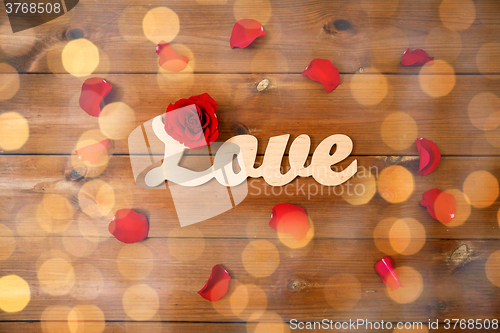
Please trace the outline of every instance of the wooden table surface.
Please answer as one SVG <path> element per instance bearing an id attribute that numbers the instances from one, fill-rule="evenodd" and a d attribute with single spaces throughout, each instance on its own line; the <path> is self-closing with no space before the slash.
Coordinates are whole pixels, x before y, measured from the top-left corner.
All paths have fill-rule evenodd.
<path id="1" fill-rule="evenodd" d="M 241 0 L 99 1 L 83 0 L 65 15 L 37 27 L 13 34 L 3 6 L 0 10 L 0 124 L 0 162 L 0 276 L 17 275 L 29 285 L 30 302 L 18 312 L 5 312 L 25 295 L 20 287 L 0 282 L 0 332 L 296 332 L 290 321 L 390 321 L 392 329 L 349 328 L 342 331 L 394 332 L 398 322 L 439 322 L 439 332 L 449 319 L 500 320 L 500 203 L 497 199 L 500 157 L 500 0 L 287 0 Z M 218 102 L 219 142 L 240 134 L 252 134 L 259 141 L 257 163 L 261 162 L 269 138 L 290 133 L 290 141 L 304 133 L 311 137 L 311 153 L 330 134 L 347 134 L 355 148 L 342 167 L 356 159 L 359 168 L 372 171 L 373 177 L 352 179 L 369 189 L 360 199 L 338 194 L 310 177 L 295 179 L 284 189 L 268 185 L 262 178 L 248 179 L 248 196 L 233 209 L 202 222 L 181 229 L 170 190 L 147 190 L 134 184 L 127 138 L 132 129 L 164 112 L 170 102 L 207 92 Z M 114 135 L 103 129 L 98 118 L 87 115 L 78 105 L 82 81 L 91 76 L 103 77 L 114 86 L 105 103 L 126 103 L 132 112 L 128 117 L 116 113 L 112 118 Z M 268 224 L 274 204 L 289 203 L 304 207 L 314 228 L 300 244 L 277 234 Z M 130 208 L 145 214 L 150 224 L 149 238 L 139 244 L 125 245 L 110 235 L 107 227 L 117 209 Z M 87 177 L 80 177 L 82 165 L 75 156 L 75 148 L 82 138 L 107 138 L 114 139 L 114 153 L 103 167 L 87 170 Z M 449 191 L 457 198 L 457 216 L 448 226 L 434 220 L 419 203 L 424 192 L 432 188 Z M 300 74 L 313 58 L 328 58 L 340 71 L 341 85 L 331 92 Z M 229 40 L 234 23 L 243 17 L 261 21 L 267 34 L 245 49 L 230 49 Z M 222 264 L 232 277 L 227 295 L 212 304 L 198 295 L 215 264 Z M 428 176 L 417 175 L 419 160 L 415 140 L 418 136 L 434 141 L 443 153 L 439 167 Z M 190 60 L 188 67 L 179 74 L 159 69 L 155 46 L 163 38 Z M 403 288 L 390 292 L 374 270 L 374 263 L 389 254 L 401 271 Z M 435 62 L 423 67 L 403 67 L 399 60 L 407 47 L 425 49 Z M 4 115 L 16 111 L 29 125 L 29 134 L 20 128 L 8 131 Z M 198 166 L 204 154 L 187 155 L 182 163 Z M 495 331 L 493 327 L 472 329 L 468 331 Z M 97 47 L 98 59 L 86 51 Z M 10 303 L 5 297 L 7 289 L 13 295 Z M 75 66 L 85 73 L 75 77 Z M 287 166 L 289 142 L 283 164 Z M 309 332 L 329 331 L 317 328 Z"/>

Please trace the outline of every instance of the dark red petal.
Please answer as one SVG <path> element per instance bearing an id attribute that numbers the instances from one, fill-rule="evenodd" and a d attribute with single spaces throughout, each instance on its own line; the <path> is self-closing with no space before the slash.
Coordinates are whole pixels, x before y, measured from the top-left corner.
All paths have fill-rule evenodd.
<path id="1" fill-rule="evenodd" d="M 204 298 L 210 301 L 214 302 L 218 300 L 226 294 L 229 286 L 229 281 L 231 278 L 228 272 L 219 264 L 212 267 L 212 272 L 206 284 L 198 293 Z"/>
<path id="2" fill-rule="evenodd" d="M 128 209 L 121 209 L 116 212 L 114 218 L 109 225 L 109 232 L 118 240 L 124 243 L 133 243 L 141 241 L 145 239 L 148 235 L 149 229 L 149 225 L 147 220 L 145 216 L 132 210 Z"/>
<path id="3" fill-rule="evenodd" d="M 82 109 L 91 116 L 98 117 L 101 111 L 100 105 L 104 98 L 108 95 L 112 88 L 112 86 L 110 83 L 99 77 L 93 77 L 93 78 L 86 79 L 82 85 L 81 94 L 79 100 L 79 104 Z"/>
<path id="4" fill-rule="evenodd" d="M 418 138 L 416 143 L 420 158 L 419 171 L 418 169 L 417 174 L 423 175 L 427 175 L 431 173 L 436 169 L 439 164 L 441 156 L 440 150 L 435 143 L 429 140 L 422 138 Z"/>
<path id="5" fill-rule="evenodd" d="M 237 47 L 244 48 L 248 46 L 257 38 L 261 36 L 265 36 L 266 34 L 261 24 L 257 21 L 253 19 L 242 19 L 237 22 L 234 26 L 232 32 L 230 40 L 230 44 L 231 48 Z"/>
<path id="6" fill-rule="evenodd" d="M 398 279 L 399 279 L 399 272 L 395 268 L 395 264 L 392 258 L 387 256 L 375 263 L 375 270 L 380 276 L 383 282 L 393 291 L 397 289 L 402 286 Z"/>
<path id="7" fill-rule="evenodd" d="M 430 214 L 433 218 L 445 224 L 449 223 L 454 217 L 456 213 L 456 207 L 457 205 L 456 200 L 452 194 L 446 193 L 438 189 L 433 189 L 426 191 L 423 195 L 423 200 L 419 203 L 423 206 L 427 207 Z"/>
<path id="8" fill-rule="evenodd" d="M 311 61 L 311 62 L 301 74 L 313 80 L 321 83 L 324 87 L 327 92 L 333 91 L 340 83 L 340 77 L 338 69 L 332 64 L 330 60 L 326 59 L 315 59 Z"/>
<path id="9" fill-rule="evenodd" d="M 291 204 L 283 203 L 274 206 L 272 212 L 271 219 L 269 223 L 269 226 L 278 232 L 291 234 L 295 240 L 303 240 L 309 230 L 309 223 L 307 215 L 303 208 Z"/>
<path id="10" fill-rule="evenodd" d="M 433 57 L 429 57 L 428 55 L 424 50 L 420 49 L 416 49 L 412 51 L 408 47 L 403 54 L 401 61 L 401 64 L 405 66 L 421 66 L 428 62 L 433 60 L 435 58 Z"/>
<path id="11" fill-rule="evenodd" d="M 102 141 L 91 145 L 89 145 L 81 148 L 75 151 L 78 157 L 82 161 L 87 161 L 93 164 L 97 163 L 101 158 L 106 157 L 111 155 L 113 150 L 113 144 L 110 139 L 106 139 Z"/>
<path id="12" fill-rule="evenodd" d="M 161 67 L 166 70 L 178 72 L 182 71 L 186 68 L 189 61 L 188 57 L 177 54 L 169 44 L 162 40 L 156 47 L 156 52 L 159 56 L 159 60 L 158 62 Z"/>

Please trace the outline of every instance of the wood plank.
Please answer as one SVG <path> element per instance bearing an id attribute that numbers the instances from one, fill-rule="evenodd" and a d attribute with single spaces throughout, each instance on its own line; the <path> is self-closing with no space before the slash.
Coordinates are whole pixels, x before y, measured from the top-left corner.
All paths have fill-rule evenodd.
<path id="1" fill-rule="evenodd" d="M 498 179 L 499 158 L 487 158 L 443 157 L 436 171 L 426 176 L 415 175 L 418 165 L 418 158 L 357 157 L 359 170 L 354 179 L 364 180 L 371 171 L 374 177 L 379 176 L 386 167 L 397 165 L 405 167 L 413 176 L 414 190 L 407 200 L 398 204 L 388 202 L 376 193 L 368 204 L 353 206 L 342 198 L 341 191 L 348 191 L 347 186 L 332 188 L 321 186 L 311 177 L 296 179 L 286 187 L 270 187 L 261 178 L 248 180 L 248 195 L 236 208 L 228 203 L 226 212 L 197 224 L 195 228 L 183 228 L 182 237 L 277 238 L 276 232 L 268 226 L 273 205 L 285 202 L 298 205 L 306 210 L 315 227 L 315 238 L 373 239 L 376 226 L 386 218 L 413 218 L 420 222 L 425 229 L 427 239 L 500 239 L 497 215 L 500 205 L 498 198 L 490 206 L 483 208 L 471 207 L 458 197 L 460 215 L 470 208 L 470 215 L 461 226 L 446 226 L 433 219 L 419 203 L 424 192 L 432 188 L 438 188 L 443 190 L 458 189 L 462 192 L 464 181 L 473 171 L 486 170 Z M 1 156 L 0 161 L 4 167 L 1 171 L 0 192 L 2 196 L 0 206 L 4 211 L 1 222 L 18 233 L 28 227 L 33 228 L 34 232 L 25 236 L 37 236 L 36 230 L 40 230 L 35 212 L 29 213 L 31 208 L 41 205 L 44 195 L 66 198 L 75 213 L 73 218 L 63 218 L 59 224 L 63 227 L 69 225 L 66 235 L 79 236 L 83 229 L 87 233 L 93 232 L 101 236 L 110 237 L 107 227 L 117 209 L 132 208 L 146 214 L 151 224 L 150 237 L 166 237 L 174 230 L 179 230 L 179 220 L 170 190 L 151 190 L 138 187 L 133 179 L 129 158 L 125 156 L 113 156 L 99 179 L 113 188 L 115 200 L 107 204 L 105 200 L 95 207 L 97 188 L 86 196 L 87 190 L 81 190 L 89 180 L 71 181 L 72 166 L 67 156 Z M 98 207 L 109 210 L 104 217 L 94 219 L 82 212 L 83 206 L 90 215 L 99 212 L 87 210 Z M 203 204 L 204 197 L 196 199 L 196 206 L 213 210 L 213 201 Z M 475 197 L 484 190 L 486 185 L 480 184 L 469 193 L 469 197 Z M 220 196 L 220 200 L 228 200 L 210 186 L 207 196 L 211 198 Z M 354 158 L 350 158 L 339 167 L 347 166 Z M 399 183 L 396 188 L 405 187 L 408 183 Z M 192 157 L 194 161 L 199 161 L 200 157 Z M 41 222 L 45 223 L 42 213 Z"/>
<path id="2" fill-rule="evenodd" d="M 433 141 L 438 145 L 443 155 L 498 155 L 500 151 L 499 128 L 485 132 L 475 127 L 469 118 L 468 105 L 475 95 L 486 92 L 497 93 L 500 89 L 500 80 L 491 80 L 481 76 L 457 76 L 455 88 L 445 97 L 431 98 L 420 87 L 418 76 L 385 75 L 388 89 L 386 97 L 379 103 L 373 106 L 363 106 L 353 97 L 350 87 L 354 75 L 342 75 L 342 84 L 333 92 L 325 93 L 321 85 L 300 75 L 175 75 L 169 78 L 170 85 L 163 90 L 158 86 L 157 75 L 136 75 L 110 75 L 106 78 L 115 86 L 106 103 L 123 102 L 135 110 L 135 123 L 127 122 L 119 117 L 113 118 L 117 125 L 128 129 L 120 132 L 122 139 L 115 142 L 115 154 L 128 154 L 128 149 L 126 137 L 131 129 L 163 113 L 169 104 L 192 95 L 209 92 L 219 105 L 217 112 L 219 121 L 220 141 L 224 141 L 237 134 L 251 134 L 259 139 L 258 153 L 263 154 L 270 137 L 285 134 L 291 134 L 291 140 L 301 134 L 310 135 L 312 144 L 311 153 L 321 141 L 329 135 L 342 133 L 350 136 L 354 144 L 353 155 L 417 155 L 413 138 L 424 137 Z M 78 105 L 82 81 L 70 77 L 58 78 L 53 75 L 20 75 L 21 88 L 11 100 L 0 102 L 0 109 L 7 111 L 17 111 L 26 118 L 30 127 L 30 137 L 22 148 L 11 153 L 18 154 L 70 154 L 82 133 L 99 128 L 98 118 L 90 117 Z M 397 112 L 405 112 L 414 120 L 414 124 L 408 119 L 391 122 L 382 130 L 382 125 L 389 115 Z M 268 89 L 260 93 L 256 89 L 256 84 L 266 77 L 270 82 Z M 488 116 L 472 112 L 473 118 L 484 117 Z M 373 91 L 368 88 L 361 96 L 370 95 Z M 386 143 L 381 135 L 382 131 L 387 134 Z"/>
<path id="3" fill-rule="evenodd" d="M 431 56 L 448 61 L 458 73 L 479 73 L 475 55 L 484 44 L 493 42 L 500 31 L 497 18 L 499 7 L 497 1 L 487 0 L 475 1 L 475 9 L 457 5 L 457 14 L 463 23 L 470 19 L 474 21 L 468 29 L 457 32 L 446 30 L 440 18 L 439 9 L 440 1 L 424 0 L 418 2 L 403 0 L 386 5 L 367 0 L 348 1 L 344 0 L 327 1 L 295 0 L 284 3 L 277 0 L 255 2 L 243 1 L 229 1 L 222 5 L 201 4 L 193 0 L 189 1 L 173 0 L 167 6 L 177 14 L 180 24 L 180 31 L 172 43 L 185 45 L 195 73 L 301 73 L 313 58 L 328 58 L 344 73 L 355 73 L 361 68 L 374 67 L 385 73 L 417 73 L 419 68 L 404 68 L 399 63 L 402 54 L 407 47 L 427 49 Z M 132 0 L 120 1 L 94 2 L 83 0 L 76 8 L 60 18 L 21 34 L 25 38 L 15 38 L 7 25 L 2 31 L 0 37 L 10 48 L 5 51 L 21 50 L 17 57 L 1 54 L 0 62 L 9 62 L 21 72 L 36 72 L 40 73 L 61 72 L 61 68 L 48 68 L 47 57 L 52 47 L 58 57 L 63 45 L 73 38 L 84 37 L 90 40 L 100 49 L 102 66 L 96 72 L 133 73 L 156 73 L 158 69 L 155 44 L 145 38 L 142 27 L 143 18 L 149 10 L 159 6 L 165 6 L 164 2 L 157 0 L 149 2 L 147 6 Z M 247 50 L 230 49 L 229 42 L 231 32 L 235 21 L 235 12 L 238 18 L 255 18 L 263 23 L 267 36 L 256 40 Z M 498 67 L 485 65 L 483 71 L 498 74 Z M 484 54 L 493 62 L 497 55 L 491 49 Z M 6 22 L 6 14 L 2 14 L 2 19 Z"/>

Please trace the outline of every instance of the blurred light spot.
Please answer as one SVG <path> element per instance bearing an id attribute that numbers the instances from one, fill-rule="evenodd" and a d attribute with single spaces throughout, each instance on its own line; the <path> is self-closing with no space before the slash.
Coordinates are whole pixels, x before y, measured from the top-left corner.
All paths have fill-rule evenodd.
<path id="1" fill-rule="evenodd" d="M 16 112 L 7 112 L 0 114 L 0 149 L 7 151 L 11 151 L 20 149 L 27 141 L 29 137 L 29 125 L 26 119 L 20 114 Z M 0 100 L 2 100 L 1 96 L 1 92 L 2 88 L 0 86 Z M 0 78 L 3 76 L 0 74 Z"/>
<path id="2" fill-rule="evenodd" d="M 275 73 L 288 73 L 288 62 L 286 57 L 278 50 L 267 49 L 258 51 L 253 58 L 251 64 L 251 69 L 252 73 L 272 72 Z"/>
<path id="3" fill-rule="evenodd" d="M 20 277 L 16 275 L 7 275 L 0 278 L 0 309 L 6 312 L 11 313 L 20 312 L 27 306 L 30 301 L 31 297 L 30 287 L 26 281 Z"/>
<path id="4" fill-rule="evenodd" d="M 249 243 L 245 248 L 242 254 L 242 260 L 245 270 L 252 275 L 256 277 L 267 277 L 274 273 L 278 266 L 279 266 L 280 260 L 279 252 L 275 245 L 266 240 L 257 240 Z"/>
<path id="5" fill-rule="evenodd" d="M 71 263 L 62 258 L 51 258 L 44 262 L 38 270 L 37 274 L 40 285 L 44 291 L 51 295 L 60 296 L 69 293 L 75 282 L 74 270 Z"/>
<path id="6" fill-rule="evenodd" d="M 215 302 L 211 302 L 213 307 L 217 312 L 226 317 L 233 317 L 235 316 L 231 307 L 231 296 L 233 295 L 234 291 L 238 289 L 238 287 L 242 285 L 237 279 L 233 278 L 230 281 L 228 289 L 226 296 L 222 297 L 222 298 Z M 241 290 L 238 291 L 241 292 Z"/>
<path id="7" fill-rule="evenodd" d="M 477 128 L 485 131 L 492 130 L 496 128 L 500 125 L 500 98 L 496 95 L 492 93 L 488 92 L 484 92 L 475 95 L 469 103 L 468 108 L 468 112 L 471 123 Z"/>
<path id="8" fill-rule="evenodd" d="M 151 272 L 154 266 L 154 257 L 150 250 L 144 245 L 136 243 L 134 244 L 125 245 L 120 251 L 117 257 L 117 262 L 119 270 L 124 277 L 130 280 L 141 280 L 146 278 Z"/>
<path id="9" fill-rule="evenodd" d="M 463 187 L 463 191 L 465 195 L 469 198 L 471 205 L 477 208 L 484 208 L 489 206 L 494 203 L 497 198 L 499 194 L 499 185 L 497 180 L 492 174 L 487 171 L 482 170 L 470 173 L 464 182 Z"/>
<path id="10" fill-rule="evenodd" d="M 89 218 L 86 214 L 79 214 L 78 218 L 77 218 L 79 230 L 83 237 L 84 237 L 91 242 L 97 243 L 102 242 L 106 240 L 112 236 L 108 229 L 108 227 L 110 220 L 106 218 L 94 219 Z"/>
<path id="11" fill-rule="evenodd" d="M 160 67 L 158 71 L 157 78 L 157 82 L 159 87 L 162 91 L 171 93 L 173 88 L 177 95 L 181 95 L 190 94 L 192 86 L 194 85 L 194 81 L 193 66 L 190 61 L 185 69 L 180 72 L 176 73 L 176 72 L 167 71 Z"/>
<path id="12" fill-rule="evenodd" d="M 133 109 L 123 102 L 115 102 L 106 105 L 102 110 L 99 116 L 99 125 L 101 132 L 109 138 L 114 140 L 127 138 L 130 133 L 135 127 L 135 114 Z"/>
<path id="13" fill-rule="evenodd" d="M 386 290 L 390 298 L 397 303 L 402 304 L 406 304 L 414 302 L 421 294 L 423 290 L 423 280 L 421 274 L 417 271 L 411 267 L 407 266 L 397 267 L 400 274 L 399 279 L 402 286 L 394 291 L 391 291 L 389 287 L 386 287 Z"/>
<path id="14" fill-rule="evenodd" d="M 404 50 L 408 48 L 409 42 L 404 30 L 393 26 L 390 27 L 378 29 L 371 43 L 371 57 L 374 63 L 380 68 L 397 66 L 399 67 Z M 380 2 L 381 6 L 384 3 Z"/>
<path id="15" fill-rule="evenodd" d="M 500 128 L 497 128 L 497 129 L 489 131 L 485 131 L 484 134 L 488 143 L 494 147 L 500 147 Z M 485 146 L 481 145 L 481 149 L 485 148 L 483 147 Z"/>
<path id="16" fill-rule="evenodd" d="M 426 37 L 424 47 L 425 51 L 436 59 L 441 59 L 447 61 L 452 61 L 456 59 L 460 53 L 462 49 L 462 42 L 460 34 L 454 30 L 451 30 L 445 27 L 440 26 L 432 29 Z"/>
<path id="17" fill-rule="evenodd" d="M 485 265 L 486 276 L 491 283 L 498 287 L 500 287 L 500 250 L 491 254 L 488 259 Z"/>
<path id="18" fill-rule="evenodd" d="M 384 253 L 389 255 L 393 255 L 397 253 L 392 247 L 390 243 L 389 233 L 392 226 L 399 220 L 396 218 L 386 218 L 378 223 L 377 227 L 374 230 L 373 237 L 375 244 L 380 251 Z"/>
<path id="19" fill-rule="evenodd" d="M 99 129 L 95 129 L 84 132 L 79 138 L 74 148 L 71 153 L 71 162 L 74 170 L 84 170 L 82 176 L 85 176 L 87 178 L 91 178 L 99 176 L 106 168 L 108 164 L 110 156 L 108 155 L 106 151 L 101 155 L 98 160 L 91 164 L 89 161 L 84 161 L 80 160 L 75 151 L 79 149 L 87 146 L 92 145 L 107 139 L 107 138 Z"/>
<path id="20" fill-rule="evenodd" d="M 230 303 L 233 314 L 245 321 L 256 321 L 262 316 L 267 308 L 267 295 L 260 287 L 250 284 L 244 285 L 242 284 L 236 287 L 230 297 Z"/>
<path id="21" fill-rule="evenodd" d="M 0 224 L 0 261 L 8 259 L 12 254 L 14 251 L 16 247 L 16 240 L 14 236 L 14 234 L 12 230 L 6 226 L 2 224 Z"/>
<path id="22" fill-rule="evenodd" d="M 70 332 L 67 319 L 71 309 L 70 307 L 56 305 L 47 307 L 43 312 L 41 316 L 41 328 L 44 333 L 72 333 Z"/>
<path id="23" fill-rule="evenodd" d="M 419 81 L 421 89 L 428 95 L 432 97 L 440 97 L 448 95 L 451 92 L 455 85 L 456 79 L 453 67 L 443 60 L 434 60 L 425 64 L 421 69 L 419 73 Z"/>
<path id="24" fill-rule="evenodd" d="M 236 0 L 233 7 L 234 15 L 236 21 L 243 19 L 253 19 L 264 25 L 268 22 L 272 15 L 272 10 L 271 3 L 267 0 Z"/>
<path id="25" fill-rule="evenodd" d="M 68 253 L 76 257 L 82 258 L 88 256 L 94 252 L 97 248 L 97 243 L 91 241 L 84 237 L 80 236 L 72 236 L 76 233 L 71 227 L 67 229 L 63 234 L 62 241 L 64 248 Z M 77 228 L 76 224 L 74 228 Z"/>
<path id="26" fill-rule="evenodd" d="M 66 44 L 61 54 L 63 66 L 68 73 L 74 76 L 79 77 L 91 75 L 98 66 L 100 61 L 99 52 L 98 48 L 90 41 L 84 38 L 72 40 Z"/>
<path id="27" fill-rule="evenodd" d="M 76 305 L 69 313 L 67 319 L 68 325 L 71 333 L 100 333 L 104 331 L 105 327 L 105 317 L 103 313 L 97 306 L 93 305 Z"/>
<path id="28" fill-rule="evenodd" d="M 454 217 L 446 226 L 450 227 L 454 227 L 462 225 L 469 217 L 471 212 L 470 201 L 469 199 L 464 193 L 457 189 L 452 189 L 444 192 L 454 196 L 457 203 L 456 212 Z"/>
<path id="29" fill-rule="evenodd" d="M 104 282 L 102 274 L 96 267 L 90 264 L 84 263 L 74 267 L 75 277 L 76 277 L 74 286 L 71 290 L 70 294 L 77 300 L 86 301 L 96 299 L 101 293 L 104 288 Z"/>
<path id="30" fill-rule="evenodd" d="M 194 226 L 187 226 L 185 227 L 179 227 L 172 230 L 169 234 L 167 241 L 167 246 L 170 254 L 176 259 L 182 262 L 190 262 L 199 258 L 205 250 L 205 242 L 203 233 L 199 229 Z"/>
<path id="31" fill-rule="evenodd" d="M 416 220 L 412 218 L 404 218 L 402 219 L 398 219 L 391 227 L 389 231 L 389 240 L 392 247 L 396 252 L 405 255 L 412 255 L 420 251 L 420 250 L 424 245 L 426 241 L 426 236 L 425 227 Z"/>
<path id="32" fill-rule="evenodd" d="M 296 240 L 291 234 L 278 232 L 277 234 L 280 241 L 286 246 L 293 249 L 302 248 L 309 244 L 310 242 L 314 237 L 314 233 L 315 229 L 314 228 L 313 221 L 309 218 L 308 217 L 309 223 L 309 229 L 305 237 L 301 240 Z"/>
<path id="33" fill-rule="evenodd" d="M 93 180 L 86 183 L 82 186 L 79 192 L 78 197 L 80 207 L 84 213 L 93 218 L 100 217 L 108 215 L 115 204 L 115 193 L 112 187 L 104 181 L 97 179 L 98 180 Z"/>
<path id="34" fill-rule="evenodd" d="M 48 233 L 45 229 L 43 229 L 37 221 L 37 206 L 33 205 L 27 205 L 20 209 L 16 215 L 16 229 L 18 234 L 23 237 L 31 241 L 42 238 L 46 237 Z"/>
<path id="35" fill-rule="evenodd" d="M 140 42 L 145 40 L 142 23 L 144 18 L 148 11 L 148 8 L 141 6 L 135 5 L 126 8 L 120 15 L 118 22 L 118 26 L 121 36 L 125 38 L 129 42 Z"/>
<path id="36" fill-rule="evenodd" d="M 485 75 L 490 79 L 498 79 L 500 71 L 500 43 L 496 42 L 491 42 L 493 43 L 488 43 L 481 46 L 476 55 L 476 63 L 478 68 L 481 73 Z M 493 75 L 487 75 L 491 73 Z"/>
<path id="37" fill-rule="evenodd" d="M 408 148 L 413 144 L 414 144 L 418 134 L 418 128 L 416 123 L 412 117 L 406 113 L 402 112 L 395 112 L 387 117 L 382 124 L 381 129 L 381 135 L 384 142 L 390 147 L 395 150 L 402 150 Z"/>
<path id="38" fill-rule="evenodd" d="M 362 105 L 366 106 L 370 106 L 378 104 L 384 99 L 388 91 L 387 81 L 384 75 L 374 69 L 369 68 L 364 70 L 364 74 L 359 73 L 353 74 L 350 84 L 351 94 L 356 101 Z"/>
<path id="39" fill-rule="evenodd" d="M 375 194 L 377 190 L 376 185 L 376 177 L 369 172 L 367 176 L 365 173 L 362 177 L 358 174 L 350 179 L 347 183 L 353 185 L 350 186 L 351 192 L 345 191 L 343 192 L 342 197 L 344 200 L 352 205 L 361 205 L 366 204 L 372 199 Z"/>
<path id="40" fill-rule="evenodd" d="M 468 29 L 474 21 L 476 17 L 476 9 L 473 0 L 443 0 L 439 8 L 439 15 L 443 24 L 450 29 L 459 31 Z"/>
<path id="41" fill-rule="evenodd" d="M 325 297 L 328 303 L 337 310 L 344 311 L 353 308 L 361 298 L 361 284 L 353 274 L 341 273 L 339 274 L 334 274 L 328 281 L 324 289 Z"/>
<path id="42" fill-rule="evenodd" d="M 7 54 L 11 56 L 20 56 L 26 53 L 30 50 L 37 39 L 33 29 L 29 29 L 13 33 L 10 24 L 5 20 L 3 24 L 0 25 L 0 48 Z"/>
<path id="43" fill-rule="evenodd" d="M 178 15 L 170 9 L 166 7 L 157 7 L 150 10 L 144 17 L 142 23 L 144 35 L 151 41 L 156 44 L 159 44 L 162 40 L 168 43 L 172 41 L 178 34 L 180 29 L 180 25 Z"/>
<path id="44" fill-rule="evenodd" d="M 412 195 L 414 188 L 414 182 L 412 174 L 405 168 L 398 165 L 390 166 L 382 170 L 377 180 L 377 185 L 378 193 L 387 201 L 391 203 L 400 203 L 405 201 Z"/>
<path id="45" fill-rule="evenodd" d="M 290 328 L 288 324 L 283 322 L 282 318 L 277 313 L 273 312 L 266 312 L 259 322 L 248 322 L 246 326 L 247 330 L 247 333 L 290 333 Z"/>
<path id="46" fill-rule="evenodd" d="M 50 233 L 60 233 L 66 230 L 71 222 L 74 214 L 74 209 L 73 207 L 66 198 L 60 195 L 52 194 L 45 194 L 42 203 L 37 208 L 37 218 L 38 222 L 43 229 Z"/>
<path id="47" fill-rule="evenodd" d="M 20 84 L 20 80 L 19 75 L 16 69 L 9 65 L 5 63 L 0 63 L 0 101 L 10 100 L 17 92 L 19 89 Z"/>
<path id="48" fill-rule="evenodd" d="M 157 292 L 149 286 L 145 284 L 138 284 L 132 286 L 127 289 L 123 296 L 123 305 L 125 313 L 134 320 L 139 321 L 145 321 L 151 319 L 157 312 L 159 308 L 159 298 Z"/>
<path id="49" fill-rule="evenodd" d="M 373 17 L 378 18 L 383 17 L 387 18 L 392 16 L 397 9 L 398 8 L 399 0 L 388 0 L 382 2 L 378 0 L 361 0 L 361 6 L 366 13 Z"/>

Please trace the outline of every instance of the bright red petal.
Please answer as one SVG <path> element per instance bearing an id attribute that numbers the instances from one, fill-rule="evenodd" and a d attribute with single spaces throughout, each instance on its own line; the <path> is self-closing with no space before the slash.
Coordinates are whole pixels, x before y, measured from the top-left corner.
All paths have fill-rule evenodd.
<path id="1" fill-rule="evenodd" d="M 387 256 L 375 263 L 375 270 L 380 276 L 383 282 L 393 291 L 397 289 L 402 286 L 398 279 L 399 277 L 399 272 L 395 268 L 395 264 L 392 258 Z"/>
<path id="2" fill-rule="evenodd" d="M 206 284 L 198 293 L 204 298 L 210 301 L 214 302 L 218 300 L 226 294 L 229 286 L 229 281 L 231 278 L 228 272 L 219 264 L 212 267 L 212 272 Z"/>
<path id="3" fill-rule="evenodd" d="M 161 41 L 156 48 L 156 52 L 159 56 L 159 60 L 158 62 L 161 67 L 166 70 L 178 72 L 182 71 L 186 68 L 189 61 L 188 57 L 177 54 L 169 44 L 163 41 Z"/>
<path id="4" fill-rule="evenodd" d="M 422 138 L 418 138 L 416 143 L 420 158 L 419 171 L 418 169 L 417 174 L 423 175 L 427 175 L 431 173 L 436 169 L 439 164 L 441 156 L 440 150 L 435 143 L 429 140 Z"/>
<path id="5" fill-rule="evenodd" d="M 433 57 L 429 57 L 427 53 L 424 50 L 420 49 L 416 49 L 412 51 L 408 48 L 407 48 L 404 53 L 401 60 L 401 64 L 405 66 L 421 66 L 428 62 L 433 60 L 435 58 Z"/>
<path id="6" fill-rule="evenodd" d="M 237 47 L 240 48 L 244 48 L 248 46 L 257 38 L 261 36 L 265 36 L 266 34 L 262 26 L 258 21 L 251 19 L 244 19 L 237 21 L 233 28 L 230 40 L 230 44 L 231 48 Z"/>
<path id="7" fill-rule="evenodd" d="M 112 88 L 111 84 L 103 79 L 98 77 L 93 77 L 85 80 L 82 86 L 79 102 L 80 107 L 87 113 L 92 116 L 97 117 L 100 115 L 101 110 L 100 105 L 104 98 L 108 95 Z"/>
<path id="8" fill-rule="evenodd" d="M 423 195 L 423 200 L 419 203 L 423 206 L 427 207 L 430 214 L 433 218 L 445 224 L 449 223 L 454 217 L 456 213 L 456 200 L 453 195 L 444 192 L 438 189 L 433 189 L 426 191 Z"/>
<path id="9" fill-rule="evenodd" d="M 303 240 L 309 230 L 309 223 L 307 215 L 303 208 L 292 204 L 282 203 L 273 207 L 271 219 L 268 225 L 278 232 L 291 234 L 295 240 Z"/>
<path id="10" fill-rule="evenodd" d="M 118 240 L 124 243 L 133 243 L 138 242 L 144 240 L 148 236 L 149 230 L 149 225 L 147 220 L 145 216 L 132 210 L 128 209 L 121 209 L 116 212 L 114 218 L 109 225 L 109 232 Z"/>
<path id="11" fill-rule="evenodd" d="M 333 91 L 340 83 L 340 77 L 338 69 L 332 64 L 330 60 L 326 59 L 315 59 L 311 61 L 311 62 L 301 74 L 313 80 L 321 83 L 324 87 L 327 92 Z"/>
<path id="12" fill-rule="evenodd" d="M 106 139 L 102 141 L 88 146 L 86 146 L 81 148 L 75 151 L 78 157 L 82 161 L 87 161 L 93 164 L 98 163 L 100 159 L 110 156 L 112 153 L 113 148 L 113 144 L 110 139 Z"/>

